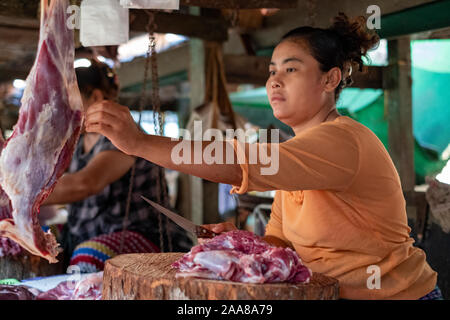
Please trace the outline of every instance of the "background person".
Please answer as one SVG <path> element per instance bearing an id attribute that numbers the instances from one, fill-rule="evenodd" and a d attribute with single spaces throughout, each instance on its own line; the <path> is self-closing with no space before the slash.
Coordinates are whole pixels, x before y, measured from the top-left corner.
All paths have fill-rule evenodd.
<path id="1" fill-rule="evenodd" d="M 162 217 L 163 226 L 159 228 L 158 212 L 141 199 L 140 194 L 157 202 L 158 195 L 157 181 L 159 177 L 159 170 L 158 166 L 143 159 L 128 155 L 120 151 L 104 136 L 98 133 L 82 132 L 67 173 L 61 177 L 52 193 L 45 201 L 43 205 L 60 204 L 68 204 L 68 221 L 65 225 L 61 235 L 65 264 L 79 265 L 83 271 L 95 272 L 103 269 L 104 261 L 120 253 L 122 235 L 124 240 L 122 253 L 145 252 L 160 252 L 160 231 L 163 232 L 164 251 L 168 251 L 168 239 L 166 229 L 168 228 L 173 247 L 172 251 L 188 251 L 193 244 L 185 232 L 170 221 L 166 224 L 167 219 Z M 80 67 L 75 69 L 85 109 L 100 101 L 116 101 L 119 87 L 114 71 L 105 64 L 92 60 L 90 67 Z M 122 233 L 130 182 L 131 168 L 136 163 L 129 213 L 124 234 Z M 163 204 L 168 207 L 168 203 Z"/>

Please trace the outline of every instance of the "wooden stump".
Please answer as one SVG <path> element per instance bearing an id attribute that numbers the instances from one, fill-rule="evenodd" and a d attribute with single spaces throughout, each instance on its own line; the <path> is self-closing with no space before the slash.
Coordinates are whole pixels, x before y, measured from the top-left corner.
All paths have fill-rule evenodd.
<path id="1" fill-rule="evenodd" d="M 183 256 L 183 253 L 150 253 L 148 254 L 128 254 L 120 255 L 106 261 L 104 272 L 102 296 L 104 300 L 326 300 L 339 299 L 339 286 L 337 280 L 315 272 L 308 284 L 290 284 L 286 283 L 260 284 L 248 284 L 225 281 L 191 278 L 175 278 L 177 270 L 171 267 L 172 263 Z"/>
<path id="2" fill-rule="evenodd" d="M 51 264 L 45 259 L 32 255 L 27 252 L 25 252 L 15 257 L 0 257 L 0 279 L 7 279 L 11 278 L 21 280 L 39 277 L 57 275 L 62 273 L 62 262 Z M 62 260 L 59 257 L 58 260 Z"/>

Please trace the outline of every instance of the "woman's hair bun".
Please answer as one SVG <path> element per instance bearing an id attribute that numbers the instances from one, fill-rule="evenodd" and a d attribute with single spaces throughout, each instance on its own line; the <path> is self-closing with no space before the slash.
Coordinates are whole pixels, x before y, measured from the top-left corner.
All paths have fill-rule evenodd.
<path id="1" fill-rule="evenodd" d="M 377 47 L 380 39 L 376 32 L 367 28 L 365 16 L 359 16 L 352 19 L 348 18 L 344 13 L 340 12 L 334 19 L 333 23 L 329 30 L 339 35 L 342 40 L 342 48 L 345 56 L 345 60 L 359 64 L 359 69 L 361 72 L 363 64 L 362 57 L 366 55 L 369 50 Z"/>
<path id="2" fill-rule="evenodd" d="M 334 67 L 338 67 L 342 72 L 342 79 L 335 91 L 335 99 L 337 100 L 342 89 L 351 85 L 353 82 L 351 75 L 351 71 L 354 65 L 358 65 L 359 72 L 363 69 L 363 58 L 369 50 L 377 46 L 379 42 L 379 37 L 374 30 L 369 30 L 366 25 L 366 18 L 362 16 L 350 19 L 343 13 L 340 12 L 335 18 L 331 26 L 325 29 L 306 26 L 299 27 L 290 31 L 283 36 L 281 41 L 291 40 L 295 41 L 299 40 L 307 42 L 311 54 L 319 63 L 321 71 L 326 72 Z"/>

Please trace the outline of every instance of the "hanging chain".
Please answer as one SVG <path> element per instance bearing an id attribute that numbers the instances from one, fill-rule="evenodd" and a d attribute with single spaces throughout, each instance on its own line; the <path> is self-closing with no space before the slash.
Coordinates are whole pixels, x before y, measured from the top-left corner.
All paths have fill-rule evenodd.
<path id="1" fill-rule="evenodd" d="M 230 20 L 231 26 L 232 28 L 236 28 L 238 26 L 239 20 L 239 9 L 233 9 L 231 12 L 231 16 Z"/>
<path id="2" fill-rule="evenodd" d="M 154 34 L 156 27 L 154 20 L 154 12 L 147 10 L 146 11 L 149 17 L 148 31 L 149 35 L 149 47 L 152 72 L 152 96 L 153 118 L 155 133 L 161 136 L 164 135 L 164 128 L 163 117 L 161 111 L 161 103 L 159 93 L 159 83 L 156 46 L 156 38 Z M 159 167 L 159 175 L 157 181 L 157 188 L 158 202 L 167 205 L 169 204 L 165 174 L 165 170 L 163 167 Z M 164 248 L 162 219 L 161 218 L 161 213 L 158 213 L 160 237 L 160 244 L 161 250 L 163 253 Z M 166 231 L 168 242 L 168 248 L 170 252 L 173 251 L 173 248 L 169 230 L 169 225 L 168 218 L 164 216 L 165 220 Z"/>
<path id="3" fill-rule="evenodd" d="M 316 8 L 317 10 L 317 5 L 316 0 L 307 0 L 306 3 L 308 18 L 307 25 L 314 27 L 315 25 L 317 15 Z"/>
<path id="4" fill-rule="evenodd" d="M 152 44 L 150 40 L 146 55 L 145 64 L 144 74 L 144 78 L 141 91 L 140 103 L 139 108 L 139 114 L 138 125 L 140 126 L 142 118 L 142 113 L 145 107 L 147 100 L 146 92 L 148 79 L 148 73 L 150 64 L 151 46 Z M 136 162 L 132 165 L 130 176 L 129 187 L 126 204 L 126 208 L 122 231 L 120 244 L 120 248 L 119 252 L 122 253 L 124 244 L 124 236 L 127 226 L 128 221 L 131 202 L 131 199 L 134 182 L 135 176 L 136 166 Z M 149 18 L 149 22 L 147 26 L 147 30 L 150 30 L 150 27 L 154 20 L 150 19 Z"/>

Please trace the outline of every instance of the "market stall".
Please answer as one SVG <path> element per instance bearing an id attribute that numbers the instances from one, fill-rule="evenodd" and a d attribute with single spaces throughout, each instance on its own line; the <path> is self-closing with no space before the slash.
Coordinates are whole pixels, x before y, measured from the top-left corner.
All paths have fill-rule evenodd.
<path id="1" fill-rule="evenodd" d="M 398 3 L 380 0 L 382 27 L 368 30 L 365 38 L 354 30 L 363 27 L 339 13 L 331 29 L 325 29 L 340 10 L 351 16 L 368 15 L 369 2 L 297 0 L 224 1 L 220 0 L 140 1 L 36 0 L 19 3 L 7 0 L 0 5 L 0 256 L 0 300 L 302 300 L 442 298 L 439 287 L 448 295 L 448 270 L 429 265 L 409 234 L 409 222 L 420 240 L 429 239 L 427 229 L 429 207 L 424 192 L 418 192 L 413 150 L 423 148 L 416 146 L 412 128 L 412 102 L 410 37 L 448 39 L 450 23 L 441 13 L 450 8 L 447 2 L 420 0 Z M 306 33 L 308 41 L 324 33 L 347 46 L 349 58 L 331 72 L 326 84 L 336 81 L 334 89 L 323 89 L 322 96 L 337 102 L 343 82 L 354 87 L 377 89 L 366 106 L 384 107 L 384 115 L 358 115 L 368 123 L 383 127 L 383 139 L 334 109 L 320 109 L 306 121 L 295 112 L 288 116 L 308 124 L 304 127 L 283 124 L 281 138 L 272 134 L 280 123 L 267 119 L 262 112 L 239 114 L 239 90 L 264 85 L 268 75 L 275 78 L 275 66 L 306 62 L 279 49 L 279 38 L 299 23 L 319 27 L 309 36 L 310 29 L 295 30 L 283 40 L 291 45 Z M 379 37 L 388 38 L 388 66 L 367 66 L 361 58 Z M 287 102 L 286 91 L 276 91 L 291 79 L 286 76 L 267 86 L 262 105 L 271 106 Z M 256 171 L 274 165 L 272 155 L 285 141 L 292 144 L 281 151 L 281 172 L 269 176 Z M 233 160 L 243 154 L 244 163 L 224 163 L 220 149 L 204 144 L 212 138 L 230 149 Z M 125 45 L 140 37 L 145 48 L 133 58 L 120 61 Z M 171 141 L 164 123 L 169 111 L 177 114 L 177 132 Z M 46 222 L 43 216 L 47 207 L 65 204 L 66 213 Z M 226 131 L 249 131 L 241 146 L 238 137 L 220 141 Z M 170 48 L 167 34 L 180 34 L 186 38 Z M 226 202 L 222 213 L 219 204 L 220 184 L 230 186 L 222 200 Z M 441 222 L 448 211 L 435 192 L 432 209 L 440 202 Z M 290 94 L 315 94 L 301 83 Z M 417 15 L 434 15 L 432 26 L 418 21 Z M 252 144 L 258 146 L 258 162 L 249 162 Z M 307 135 L 307 131 L 331 128 L 329 132 Z M 175 180 L 166 169 L 182 172 Z M 338 138 L 339 148 L 325 143 Z M 440 137 L 440 153 L 445 146 L 445 138 Z M 196 159 L 206 155 L 207 166 Z M 351 42 L 362 42 L 355 50 Z M 425 127 L 422 136 L 431 136 Z M 278 110 L 280 116 L 289 106 Z M 333 129 L 342 120 L 342 128 Z"/>

